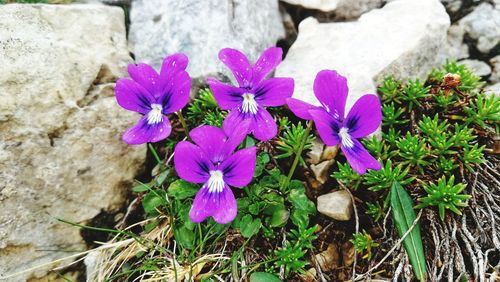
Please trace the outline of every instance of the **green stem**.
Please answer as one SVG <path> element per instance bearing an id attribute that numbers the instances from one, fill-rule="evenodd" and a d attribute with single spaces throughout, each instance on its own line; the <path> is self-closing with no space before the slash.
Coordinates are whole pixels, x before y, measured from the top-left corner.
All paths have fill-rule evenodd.
<path id="1" fill-rule="evenodd" d="M 313 124 L 313 120 L 310 120 L 307 125 L 306 131 L 305 132 L 302 138 L 300 145 L 296 154 L 293 162 L 288 175 L 284 183 L 283 184 L 282 189 L 286 189 L 287 188 L 292 177 L 294 173 L 299 161 L 306 142 Z"/>
<path id="2" fill-rule="evenodd" d="M 148 146 L 153 155 L 155 159 L 159 165 L 162 172 L 166 170 L 166 169 L 165 165 L 164 165 L 156 151 L 151 143 L 148 143 Z"/>
<path id="3" fill-rule="evenodd" d="M 189 129 L 184 118 L 182 114 L 182 111 L 177 111 L 179 112 L 176 112 L 183 128 L 185 132 L 185 134 L 189 141 L 192 141 L 189 135 Z"/>

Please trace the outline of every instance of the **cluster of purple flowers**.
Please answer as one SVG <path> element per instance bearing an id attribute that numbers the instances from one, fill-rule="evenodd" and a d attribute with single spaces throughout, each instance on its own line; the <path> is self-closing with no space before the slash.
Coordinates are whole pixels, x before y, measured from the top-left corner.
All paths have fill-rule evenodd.
<path id="1" fill-rule="evenodd" d="M 266 78 L 282 60 L 282 49 L 273 47 L 265 50 L 253 66 L 241 51 L 227 48 L 220 51 L 219 58 L 232 72 L 239 86 L 228 85 L 213 78 L 208 78 L 208 83 L 219 106 L 229 112 L 221 128 L 205 125 L 193 129 L 188 133 L 193 143 L 186 141 L 179 142 L 174 151 L 174 162 L 177 173 L 180 178 L 190 182 L 203 184 L 196 195 L 189 215 L 193 222 L 201 222 L 211 216 L 217 222 L 223 224 L 229 223 L 236 217 L 237 207 L 235 198 L 230 186 L 240 188 L 249 184 L 253 178 L 256 161 L 256 148 L 252 147 L 235 151 L 246 136 L 251 133 L 259 141 L 268 141 L 277 135 L 278 129 L 275 121 L 265 107 L 287 105 L 297 117 L 307 120 L 313 120 L 320 137 L 326 145 L 334 146 L 339 144 L 347 160 L 355 171 L 362 174 L 368 169 L 380 169 L 380 163 L 370 155 L 357 139 L 373 133 L 379 126 L 382 118 L 380 102 L 377 96 L 372 94 L 365 95 L 357 101 L 347 115 L 344 114 L 348 91 L 346 78 L 331 70 L 324 70 L 318 73 L 314 83 L 314 92 L 322 107 L 314 106 L 293 98 L 294 80 L 290 78 Z M 182 54 L 175 54 L 165 58 L 159 74 L 148 64 L 129 65 L 128 69 L 131 79 L 123 78 L 116 83 L 116 99 L 121 107 L 144 115 L 136 125 L 125 132 L 122 139 L 129 144 L 138 144 L 161 141 L 171 134 L 171 125 L 167 115 L 179 111 L 188 103 L 191 81 L 187 72 L 188 58 Z"/>

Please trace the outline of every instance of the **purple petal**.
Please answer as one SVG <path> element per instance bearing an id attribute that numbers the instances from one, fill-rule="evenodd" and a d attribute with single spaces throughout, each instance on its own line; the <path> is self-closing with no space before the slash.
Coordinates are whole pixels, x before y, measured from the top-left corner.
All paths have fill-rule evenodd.
<path id="1" fill-rule="evenodd" d="M 208 188 L 204 186 L 196 195 L 191 209 L 189 214 L 191 221 L 198 223 L 203 221 L 208 217 L 212 216 L 217 223 L 222 224 L 227 224 L 235 219 L 237 212 L 237 202 L 230 188 L 226 185 L 221 192 L 209 192 Z"/>
<path id="2" fill-rule="evenodd" d="M 186 70 L 188 63 L 188 57 L 184 54 L 180 53 L 176 53 L 166 57 L 163 61 L 160 73 L 160 77 L 163 78 L 173 77 L 175 73 L 181 72 Z"/>
<path id="3" fill-rule="evenodd" d="M 235 109 L 231 110 L 224 120 L 223 122 L 223 126 L 224 132 L 229 133 L 238 130 L 241 124 L 243 123 L 248 124 L 246 123 L 250 122 L 250 126 L 247 127 L 246 133 L 250 133 L 253 127 L 253 123 L 254 121 L 251 115 L 242 113 L 238 108 L 233 108 Z"/>
<path id="4" fill-rule="evenodd" d="M 278 47 L 271 47 L 264 51 L 253 67 L 253 77 L 252 79 L 253 85 L 257 85 L 260 82 L 274 69 L 281 63 L 282 59 L 282 49 Z"/>
<path id="5" fill-rule="evenodd" d="M 354 145 L 350 148 L 346 147 L 342 143 L 341 148 L 347 160 L 353 169 L 355 171 L 360 174 L 364 174 L 367 169 L 379 170 L 381 168 L 381 164 L 372 156 L 368 152 L 362 145 L 358 140 L 353 138 L 352 141 Z"/>
<path id="6" fill-rule="evenodd" d="M 323 109 L 319 107 L 318 107 L 294 98 L 288 98 L 287 97 L 286 102 L 290 110 L 298 117 L 305 120 L 311 120 L 313 119 L 311 115 L 309 114 L 309 110 L 318 109 Z"/>
<path id="7" fill-rule="evenodd" d="M 214 96 L 218 104 L 223 110 L 227 110 L 232 109 L 237 107 L 242 104 L 244 90 L 240 88 L 231 85 L 225 84 L 213 78 L 208 78 L 207 81 Z"/>
<path id="8" fill-rule="evenodd" d="M 203 150 L 199 147 L 193 144 L 186 141 L 182 141 L 177 144 L 174 151 L 174 162 L 175 168 L 179 177 L 187 181 L 197 183 L 204 183 L 210 178 L 209 172 L 214 169 L 213 165 L 210 160 L 206 154 L 205 150 Z"/>
<path id="9" fill-rule="evenodd" d="M 278 129 L 276 123 L 270 113 L 266 109 L 259 107 L 256 114 L 254 116 L 254 121 L 252 125 L 253 134 L 255 138 L 261 141 L 267 141 L 275 137 L 277 134 Z"/>
<path id="10" fill-rule="evenodd" d="M 154 124 L 148 124 L 148 116 L 144 115 L 138 122 L 136 125 L 126 131 L 121 139 L 125 142 L 132 145 L 141 144 L 149 142 L 153 142 L 152 143 L 160 141 L 166 138 L 170 135 L 171 131 L 171 126 L 167 116 L 163 116 L 161 122 Z"/>
<path id="11" fill-rule="evenodd" d="M 264 106 L 280 106 L 286 104 L 286 99 L 292 96 L 294 88 L 294 80 L 291 78 L 271 78 L 261 83 L 256 87 L 255 92 L 255 99 L 259 105 Z"/>
<path id="12" fill-rule="evenodd" d="M 204 150 L 212 162 L 215 163 L 222 161 L 228 156 L 223 149 L 227 138 L 222 129 L 214 126 L 204 125 L 205 126 L 200 126 L 191 130 L 189 134 L 191 138 L 200 148 Z"/>
<path id="13" fill-rule="evenodd" d="M 125 109 L 141 113 L 146 115 L 151 109 L 151 104 L 155 102 L 154 97 L 145 89 L 140 85 L 134 81 L 129 79 L 122 78 L 118 80 L 115 87 L 116 99 L 119 105 Z"/>
<path id="14" fill-rule="evenodd" d="M 136 65 L 134 64 L 128 64 L 128 71 L 132 79 L 143 87 L 152 95 L 156 97 L 159 90 L 159 75 L 150 65 L 141 63 Z"/>
<path id="15" fill-rule="evenodd" d="M 223 129 L 225 133 L 228 137 L 225 144 L 224 149 L 226 153 L 226 156 L 230 155 L 241 143 L 244 140 L 248 133 L 252 122 L 252 119 L 243 119 L 238 125 L 238 126 L 229 130 L 228 129 L 223 127 Z"/>
<path id="16" fill-rule="evenodd" d="M 313 119 L 320 137 L 325 144 L 329 146 L 334 146 L 338 144 L 340 140 L 338 133 L 341 125 L 340 125 L 339 121 L 334 118 L 331 114 L 327 113 L 325 109 L 322 108 L 318 109 L 309 110 L 310 115 Z"/>
<path id="17" fill-rule="evenodd" d="M 178 111 L 184 107 L 189 101 L 189 96 L 191 84 L 191 79 L 186 71 L 182 71 L 175 74 L 174 75 L 171 80 L 171 84 L 167 88 L 169 89 L 164 89 L 163 92 L 158 101 L 162 104 L 163 108 L 162 112 L 165 114 L 172 113 Z"/>
<path id="18" fill-rule="evenodd" d="M 328 70 L 321 70 L 317 75 L 313 85 L 314 92 L 317 98 L 326 110 L 334 115 L 334 117 L 340 120 L 343 120 L 346 101 L 348 93 L 348 89 L 347 82 L 346 78 L 340 75 L 336 71 Z"/>
<path id="19" fill-rule="evenodd" d="M 349 112 L 344 123 L 347 128 L 349 128 L 349 133 L 352 137 L 357 138 L 364 137 L 372 133 L 379 127 L 382 120 L 381 104 L 377 96 L 373 94 L 367 94 L 358 99 Z"/>
<path id="20" fill-rule="evenodd" d="M 228 184 L 232 186 L 239 187 L 243 187 L 250 183 L 253 177 L 256 163 L 256 147 L 250 147 L 238 151 L 222 162 L 219 168 L 223 173 L 224 181 Z"/>
<path id="21" fill-rule="evenodd" d="M 252 67 L 250 63 L 244 54 L 237 50 L 229 48 L 224 48 L 219 53 L 219 59 L 231 70 L 237 81 L 240 87 L 247 87 L 251 85 L 252 71 Z"/>

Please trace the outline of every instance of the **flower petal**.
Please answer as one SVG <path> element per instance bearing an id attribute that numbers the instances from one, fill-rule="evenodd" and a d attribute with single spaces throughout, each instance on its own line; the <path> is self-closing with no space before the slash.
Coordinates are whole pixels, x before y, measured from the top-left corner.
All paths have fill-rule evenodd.
<path id="1" fill-rule="evenodd" d="M 280 106 L 286 104 L 286 99 L 292 96 L 294 88 L 294 80 L 291 78 L 271 78 L 264 81 L 258 85 L 255 89 L 255 99 L 259 105 L 264 106 Z"/>
<path id="2" fill-rule="evenodd" d="M 174 162 L 175 168 L 179 177 L 187 181 L 197 183 L 203 183 L 207 181 L 210 177 L 209 172 L 214 169 L 212 164 L 205 151 L 196 145 L 186 141 L 180 141 L 176 146 L 174 152 Z"/>
<path id="3" fill-rule="evenodd" d="M 278 129 L 275 121 L 271 115 L 265 108 L 259 107 L 256 114 L 253 116 L 254 120 L 251 125 L 253 132 L 255 138 L 261 141 L 267 141 L 275 137 L 277 134 Z"/>
<path id="4" fill-rule="evenodd" d="M 322 108 L 318 109 L 309 110 L 309 114 L 313 119 L 320 137 L 325 144 L 329 146 L 334 146 L 338 144 L 340 140 L 338 133 L 341 126 L 338 120 L 337 120 L 329 113 L 325 109 Z"/>
<path id="5" fill-rule="evenodd" d="M 228 184 L 232 186 L 239 187 L 243 187 L 249 184 L 253 178 L 256 162 L 256 147 L 250 147 L 238 151 L 222 162 L 219 168 L 223 173 L 224 181 Z"/>
<path id="6" fill-rule="evenodd" d="M 326 110 L 334 115 L 334 117 L 340 120 L 343 120 L 346 101 L 348 93 L 348 89 L 347 82 L 346 78 L 340 75 L 336 71 L 330 70 L 321 70 L 317 75 L 315 79 L 313 89 L 316 97 Z"/>
<path id="7" fill-rule="evenodd" d="M 167 88 L 169 89 L 164 89 L 163 92 L 158 101 L 162 104 L 163 110 L 161 111 L 165 114 L 172 113 L 178 111 L 184 107 L 189 101 L 189 96 L 191 84 L 191 79 L 186 71 L 180 71 L 182 72 L 175 73 L 173 78 L 171 80 L 171 84 Z"/>
<path id="8" fill-rule="evenodd" d="M 180 53 L 176 53 L 166 57 L 163 61 L 160 73 L 160 77 L 163 79 L 166 78 L 173 77 L 175 73 L 181 72 L 186 70 L 188 63 L 188 57 L 184 54 Z"/>
<path id="9" fill-rule="evenodd" d="M 115 87 L 116 99 L 119 105 L 125 109 L 141 113 L 146 115 L 151 109 L 151 104 L 155 102 L 154 97 L 145 89 L 140 85 L 134 81 L 129 79 L 122 78 L 118 80 Z"/>
<path id="10" fill-rule="evenodd" d="M 352 148 L 348 148 L 341 144 L 341 149 L 346 157 L 347 160 L 353 169 L 355 171 L 360 174 L 364 174 L 367 169 L 379 170 L 381 167 L 381 163 L 368 153 L 368 152 L 363 146 L 357 139 L 352 139 L 354 144 Z"/>
<path id="11" fill-rule="evenodd" d="M 213 78 L 208 78 L 207 81 L 212 92 L 218 104 L 223 110 L 227 110 L 235 108 L 242 104 L 243 98 L 242 96 L 245 91 L 242 89 L 231 85 L 225 84 Z"/>
<path id="12" fill-rule="evenodd" d="M 381 104 L 377 96 L 373 94 L 367 94 L 358 99 L 349 112 L 344 123 L 347 128 L 349 128 L 349 133 L 352 137 L 357 138 L 364 137 L 372 133 L 379 127 L 382 120 Z"/>
<path id="13" fill-rule="evenodd" d="M 148 124 L 148 116 L 144 115 L 138 122 L 136 125 L 129 129 L 125 132 L 122 138 L 123 141 L 129 144 L 134 145 L 150 142 L 154 143 L 162 140 L 166 138 L 170 135 L 171 131 L 171 125 L 169 120 L 167 116 L 163 116 L 161 122 L 154 124 Z"/>
<path id="14" fill-rule="evenodd" d="M 253 85 L 257 85 L 260 82 L 274 69 L 281 63 L 282 59 L 282 49 L 278 47 L 271 47 L 264 51 L 253 67 L 253 75 L 252 79 Z"/>
<path id="15" fill-rule="evenodd" d="M 250 63 L 244 54 L 239 51 L 235 49 L 227 48 L 223 48 L 219 53 L 219 58 L 232 72 L 238 83 L 240 87 L 247 87 L 251 85 L 252 71 L 252 67 Z"/>
<path id="16" fill-rule="evenodd" d="M 224 133 L 223 130 L 217 127 L 208 125 L 203 125 L 205 126 L 200 126 L 191 130 L 189 134 L 191 138 L 199 147 L 205 151 L 207 155 L 213 163 L 220 162 L 224 160 L 227 156 L 224 152 L 223 147 L 224 149 L 227 137 Z"/>
<path id="17" fill-rule="evenodd" d="M 159 76 L 157 72 L 148 64 L 141 63 L 136 65 L 134 64 L 128 64 L 128 71 L 132 79 L 145 88 L 149 93 L 155 97 L 159 94 Z"/>
<path id="18" fill-rule="evenodd" d="M 234 220 L 237 214 L 237 202 L 230 188 L 226 185 L 221 192 L 209 192 L 209 190 L 205 185 L 196 195 L 192 207 L 189 213 L 190 218 L 193 222 L 198 223 L 204 221 L 207 217 L 212 216 L 217 223 L 222 224 L 226 224 Z"/>
<path id="19" fill-rule="evenodd" d="M 242 123 L 246 124 L 250 123 L 250 126 L 247 127 L 246 133 L 248 133 L 252 131 L 253 125 L 254 120 L 250 114 L 245 114 L 241 112 L 238 108 L 235 108 L 230 111 L 226 117 L 223 122 L 223 126 L 224 132 L 229 133 L 238 130 L 238 129 Z"/>
<path id="20" fill-rule="evenodd" d="M 318 109 L 323 109 L 320 107 L 318 107 L 305 102 L 294 98 L 288 98 L 287 97 L 286 102 L 290 110 L 298 117 L 305 120 L 311 120 L 313 119 L 311 115 L 309 114 L 309 110 Z"/>

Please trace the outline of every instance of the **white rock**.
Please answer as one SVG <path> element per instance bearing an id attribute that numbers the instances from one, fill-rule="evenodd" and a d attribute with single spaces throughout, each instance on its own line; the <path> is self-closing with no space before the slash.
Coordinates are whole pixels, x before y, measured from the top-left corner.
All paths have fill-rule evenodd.
<path id="1" fill-rule="evenodd" d="M 358 17 L 362 14 L 372 9 L 380 7 L 383 1 L 381 0 L 281 0 L 293 5 L 298 5 L 302 6 L 306 8 L 319 10 L 325 12 L 335 12 L 336 16 L 342 18 L 348 19 L 352 19 Z"/>
<path id="2" fill-rule="evenodd" d="M 424 78 L 434 65 L 438 51 L 445 39 L 447 30 L 450 24 L 449 18 L 442 4 L 436 0 L 415 1 L 411 0 L 397 0 L 389 3 L 381 9 L 374 10 L 361 16 L 358 21 L 341 23 L 318 23 L 314 18 L 307 18 L 299 25 L 299 35 L 296 41 L 291 47 L 284 61 L 277 69 L 276 76 L 294 77 L 295 81 L 294 97 L 314 104 L 319 105 L 312 91 L 312 87 L 315 76 L 321 69 L 332 69 L 336 70 L 348 78 L 350 93 L 347 105 L 348 109 L 362 94 L 376 92 L 375 81 L 380 80 L 384 75 L 392 74 L 399 78 L 420 77 Z"/>
<path id="3" fill-rule="evenodd" d="M 232 78 L 229 71 L 218 59 L 218 53 L 220 49 L 228 47 L 238 49 L 244 52 L 251 60 L 255 61 L 262 51 L 276 44 L 277 40 L 284 37 L 284 29 L 278 7 L 278 0 L 267 0 L 251 1 L 237 0 L 233 1 L 221 0 L 137 0 L 132 2 L 130 17 L 131 22 L 129 36 L 130 46 L 138 61 L 149 63 L 158 68 L 166 55 L 177 52 L 184 52 L 189 58 L 188 71 L 193 78 L 203 77 L 221 72 Z"/>
<path id="4" fill-rule="evenodd" d="M 443 48 L 441 48 L 437 61 L 436 65 L 442 65 L 445 61 L 450 59 L 455 60 L 463 59 L 469 57 L 469 50 L 468 46 L 464 42 L 464 37 L 465 31 L 463 26 L 455 24 L 448 29 L 447 38 L 444 44 Z"/>
<path id="5" fill-rule="evenodd" d="M 484 90 L 486 94 L 493 94 L 500 95 L 500 82 L 493 85 L 490 85 L 484 88 L 486 89 Z"/>
<path id="6" fill-rule="evenodd" d="M 85 223 L 103 211 L 117 210 L 123 203 L 125 193 L 144 161 L 145 146 L 132 147 L 126 145 L 120 140 L 123 132 L 137 120 L 139 116 L 120 108 L 115 101 L 113 87 L 117 77 L 125 75 L 126 66 L 131 60 L 128 54 L 123 9 L 101 5 L 0 5 L 0 211 L 0 275 L 8 275 L 64 257 L 86 249 L 79 228 L 58 222 L 57 218 L 79 223 Z M 62 265 L 58 264 L 42 267 L 5 281 L 24 281 L 31 277 L 41 277 L 50 269 Z"/>
<path id="7" fill-rule="evenodd" d="M 496 46 L 500 43 L 500 9 L 495 9 L 490 3 L 482 3 L 474 9 L 471 13 L 464 17 L 459 22 L 460 25 L 464 26 L 465 30 L 469 36 L 477 41 L 477 49 L 481 52 L 487 54 Z"/>
<path id="8" fill-rule="evenodd" d="M 316 179 L 317 180 L 322 184 L 326 183 L 329 177 L 329 173 L 328 173 L 330 168 L 333 164 L 335 160 L 328 160 L 322 162 L 318 164 L 311 164 L 311 166 L 310 167 L 314 174 Z"/>
<path id="9" fill-rule="evenodd" d="M 495 82 L 500 82 L 500 55 L 498 55 L 494 57 L 489 61 L 492 66 L 493 66 L 492 73 L 490 77 L 490 81 Z"/>
<path id="10" fill-rule="evenodd" d="M 470 59 L 466 59 L 468 60 L 463 60 L 458 63 L 460 63 L 465 65 L 477 75 L 482 77 L 490 75 L 492 70 L 490 66 L 486 63 L 482 61 Z"/>
<path id="11" fill-rule="evenodd" d="M 317 208 L 319 212 L 334 219 L 341 221 L 347 221 L 351 219 L 353 206 L 349 191 L 341 190 L 330 193 L 322 195 L 317 198 Z"/>

